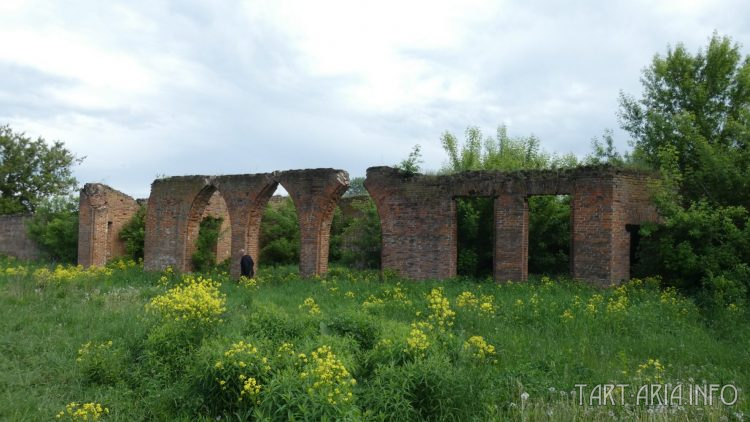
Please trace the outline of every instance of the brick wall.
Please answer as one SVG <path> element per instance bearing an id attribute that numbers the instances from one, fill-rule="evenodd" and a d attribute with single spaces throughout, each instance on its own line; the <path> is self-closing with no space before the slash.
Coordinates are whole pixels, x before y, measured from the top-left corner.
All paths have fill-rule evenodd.
<path id="1" fill-rule="evenodd" d="M 374 167 L 367 170 L 366 188 L 375 201 L 380 218 L 383 241 L 382 266 L 414 279 L 445 278 L 456 276 L 456 221 L 455 198 L 481 196 L 494 197 L 495 238 L 494 277 L 497 281 L 526 280 L 528 272 L 528 197 L 534 195 L 571 195 L 572 242 L 571 249 L 571 273 L 576 278 L 598 284 L 607 284 L 629 277 L 629 235 L 625 229 L 625 224 L 639 224 L 644 221 L 655 221 L 659 218 L 648 200 L 647 177 L 641 174 L 605 167 L 591 167 L 568 170 L 522 171 L 514 172 L 476 171 L 442 176 L 406 175 L 390 167 Z"/>
<path id="2" fill-rule="evenodd" d="M 80 192 L 79 203 L 79 229 L 78 252 L 78 264 L 85 266 L 104 266 L 109 260 L 126 254 L 124 242 L 118 237 L 122 228 L 132 217 L 136 213 L 140 206 L 134 199 L 105 185 L 97 183 L 90 183 L 85 185 Z"/>
<path id="3" fill-rule="evenodd" d="M 36 244 L 28 235 L 26 223 L 31 217 L 31 215 L 0 215 L 0 254 L 11 256 L 26 260 L 35 259 L 40 256 L 40 252 Z"/>
<path id="4" fill-rule="evenodd" d="M 189 260 L 200 220 L 211 207 L 211 199 L 216 193 L 224 200 L 229 228 L 228 248 L 232 258 L 231 272 L 234 277 L 239 275 L 239 250 L 244 249 L 254 258 L 257 269 L 259 252 L 260 223 L 265 207 L 280 182 L 295 202 L 301 233 L 300 258 L 300 272 L 304 277 L 323 273 L 327 270 L 328 248 L 331 222 L 336 203 L 348 186 L 348 175 L 345 171 L 330 169 L 311 169 L 247 175 L 213 176 L 181 176 L 157 180 L 152 185 L 146 221 L 145 267 L 150 270 L 160 270 L 169 265 L 180 271 L 189 271 L 191 267 Z M 219 249 L 226 247 L 226 242 L 222 241 Z M 222 205 L 215 205 L 219 211 Z"/>

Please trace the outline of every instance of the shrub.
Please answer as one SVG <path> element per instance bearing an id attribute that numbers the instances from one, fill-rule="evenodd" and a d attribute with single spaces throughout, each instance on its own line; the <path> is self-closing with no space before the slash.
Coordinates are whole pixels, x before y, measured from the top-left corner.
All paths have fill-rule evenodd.
<path id="1" fill-rule="evenodd" d="M 77 262 L 78 230 L 78 201 L 71 197 L 55 197 L 44 200 L 37 208 L 33 218 L 28 221 L 28 231 L 31 238 L 37 243 L 44 255 L 53 260 L 66 263 L 73 263 Z"/>
<path id="2" fill-rule="evenodd" d="M 131 259 L 138 260 L 144 258 L 145 232 L 145 226 L 146 206 L 141 206 L 133 216 L 122 228 L 119 234 L 119 238 L 125 242 L 126 252 Z"/>

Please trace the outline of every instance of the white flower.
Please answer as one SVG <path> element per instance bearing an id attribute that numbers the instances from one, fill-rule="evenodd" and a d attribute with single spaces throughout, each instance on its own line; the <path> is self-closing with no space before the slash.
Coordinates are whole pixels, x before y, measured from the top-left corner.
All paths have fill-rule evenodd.
<path id="1" fill-rule="evenodd" d="M 523 392 L 521 395 L 521 399 L 524 401 L 525 401 L 529 398 L 529 394 L 527 392 Z"/>

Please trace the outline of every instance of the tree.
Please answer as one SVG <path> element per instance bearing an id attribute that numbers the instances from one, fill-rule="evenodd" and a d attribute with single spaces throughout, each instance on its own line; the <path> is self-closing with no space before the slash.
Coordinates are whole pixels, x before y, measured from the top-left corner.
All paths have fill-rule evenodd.
<path id="1" fill-rule="evenodd" d="M 296 209 L 294 203 L 290 197 L 285 197 L 281 203 L 277 205 L 268 204 L 262 217 L 260 241 L 260 261 L 267 264 L 277 264 L 286 265 L 298 263 L 300 250 L 300 233 Z"/>
<path id="2" fill-rule="evenodd" d="M 78 199 L 58 196 L 45 199 L 38 203 L 35 214 L 28 223 L 29 236 L 35 241 L 45 255 L 52 260 L 67 263 L 75 263 L 77 259 L 78 233 Z"/>
<path id="3" fill-rule="evenodd" d="M 513 138 L 508 135 L 505 126 L 499 126 L 495 137 L 485 137 L 478 127 L 468 127 L 465 133 L 465 142 L 461 145 L 453 134 L 444 132 L 441 140 L 444 149 L 448 155 L 448 162 L 442 171 L 447 173 L 471 170 L 494 170 L 509 171 L 525 169 L 545 169 L 571 167 L 577 165 L 577 158 L 571 154 L 560 156 L 546 152 L 541 148 L 539 139 L 534 136 Z M 535 196 L 529 198 L 529 271 L 536 273 L 563 273 L 568 271 L 570 228 L 570 217 L 569 198 L 562 196 Z M 491 198 L 457 198 L 458 248 L 458 274 L 481 277 L 491 274 L 493 255 L 493 203 Z"/>
<path id="4" fill-rule="evenodd" d="M 370 195 L 364 186 L 364 182 L 365 178 L 363 177 L 356 177 L 352 179 L 351 178 L 349 187 L 343 196 L 345 197 L 364 196 Z"/>
<path id="5" fill-rule="evenodd" d="M 633 137 L 633 155 L 661 173 L 661 181 L 655 191 L 656 203 L 665 220 L 664 225 L 643 227 L 638 272 L 660 274 L 667 283 L 698 292 L 711 304 L 723 306 L 746 296 L 750 288 L 750 221 L 748 214 L 750 197 L 750 57 L 742 58 L 739 47 L 728 38 L 713 34 L 706 48 L 693 55 L 681 44 L 668 49 L 666 56 L 656 55 L 643 73 L 642 82 L 644 90 L 640 100 L 622 93 L 620 97 L 620 118 L 622 127 Z"/>
<path id="6" fill-rule="evenodd" d="M 621 92 L 619 115 L 622 127 L 634 138 L 634 156 L 641 157 L 655 169 L 673 168 L 681 179 L 677 187 L 681 206 L 687 206 L 695 200 L 705 200 L 717 205 L 735 205 L 750 206 L 750 182 L 748 175 L 750 162 L 750 57 L 742 58 L 738 45 L 732 44 L 730 39 L 714 34 L 705 49 L 692 56 L 682 44 L 668 50 L 666 56 L 656 55 L 649 67 L 644 70 L 641 80 L 644 89 L 642 98 L 638 100 Z"/>
<path id="7" fill-rule="evenodd" d="M 395 166 L 399 170 L 408 175 L 413 175 L 421 171 L 421 165 L 423 162 L 421 154 L 421 146 L 417 144 L 413 148 L 408 157 Z"/>
<path id="8" fill-rule="evenodd" d="M 9 126 L 0 126 L 0 214 L 29 213 L 34 212 L 44 198 L 55 195 L 67 195 L 78 184 L 72 173 L 71 167 L 82 161 L 65 148 L 62 142 L 56 141 L 50 147 L 42 137 L 34 140 L 27 137 L 22 133 L 14 133 Z"/>

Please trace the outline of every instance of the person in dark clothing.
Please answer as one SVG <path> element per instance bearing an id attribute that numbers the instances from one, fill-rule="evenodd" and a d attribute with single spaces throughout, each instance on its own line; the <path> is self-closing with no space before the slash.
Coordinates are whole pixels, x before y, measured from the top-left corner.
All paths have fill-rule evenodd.
<path id="1" fill-rule="evenodd" d="M 240 263 L 241 271 L 241 275 L 248 278 L 252 278 L 254 275 L 254 264 L 253 260 L 251 256 L 246 254 L 244 249 L 240 250 L 241 258 Z"/>

